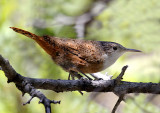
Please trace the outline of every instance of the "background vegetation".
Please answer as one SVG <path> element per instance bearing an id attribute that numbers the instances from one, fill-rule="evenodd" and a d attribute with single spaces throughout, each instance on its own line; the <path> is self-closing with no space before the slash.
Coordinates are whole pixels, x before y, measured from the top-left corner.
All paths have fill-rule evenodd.
<path id="1" fill-rule="evenodd" d="M 7 58 L 15 69 L 20 73 L 25 76 L 36 78 L 65 79 L 68 77 L 68 73 L 64 72 L 61 68 L 53 63 L 51 59 L 34 41 L 16 33 L 9 29 L 10 26 L 18 27 L 32 32 L 39 35 L 50 35 L 59 37 L 76 38 L 77 34 L 74 28 L 74 23 L 69 23 L 70 21 L 66 19 L 65 22 L 69 25 L 58 22 L 64 16 L 71 18 L 77 18 L 81 15 L 90 10 L 91 6 L 99 4 L 106 0 L 33 0 L 0 0 L 0 54 Z M 143 53 L 139 54 L 130 53 L 123 56 L 111 67 L 103 72 L 102 73 L 108 72 L 111 75 L 116 76 L 120 71 L 122 66 L 128 64 L 129 68 L 124 76 L 124 80 L 136 82 L 160 82 L 160 4 L 159 0 L 110 0 L 110 3 L 106 2 L 104 10 L 92 19 L 94 20 L 86 26 L 86 35 L 84 39 L 96 40 L 111 41 L 117 42 L 127 47 L 143 50 Z M 109 94 L 100 93 L 97 97 L 90 100 L 91 94 L 84 92 L 84 96 L 82 96 L 77 92 L 73 92 L 55 93 L 51 91 L 43 91 L 50 99 L 61 100 L 63 102 L 59 105 L 52 105 L 53 113 L 76 113 L 74 112 L 83 113 L 105 113 L 111 110 L 117 98 L 113 94 Z M 7 80 L 2 72 L 0 72 L 0 113 L 36 113 L 34 112 L 44 113 L 44 108 L 38 104 L 39 100 L 35 98 L 29 105 L 24 106 L 21 104 L 25 102 L 30 98 L 27 94 L 22 99 L 21 92 L 17 90 L 13 84 L 7 84 Z M 160 102 L 158 102 L 159 96 L 142 94 L 134 96 L 128 98 L 126 103 L 121 105 L 118 110 L 124 113 L 159 113 Z"/>

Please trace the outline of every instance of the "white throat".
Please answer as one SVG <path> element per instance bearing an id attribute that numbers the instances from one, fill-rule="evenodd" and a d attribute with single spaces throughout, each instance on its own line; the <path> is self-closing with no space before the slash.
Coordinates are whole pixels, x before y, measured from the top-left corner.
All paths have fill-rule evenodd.
<path id="1" fill-rule="evenodd" d="M 113 55 L 109 56 L 106 54 L 103 55 L 103 57 L 105 60 L 103 66 L 103 70 L 107 68 L 116 62 L 116 60 L 124 53 L 116 53 L 118 54 L 114 53 Z"/>

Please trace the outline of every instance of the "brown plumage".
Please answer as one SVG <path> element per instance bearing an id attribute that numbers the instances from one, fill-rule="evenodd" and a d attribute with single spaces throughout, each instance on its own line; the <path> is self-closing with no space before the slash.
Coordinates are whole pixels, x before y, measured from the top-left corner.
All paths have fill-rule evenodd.
<path id="1" fill-rule="evenodd" d="M 139 50 L 128 49 L 124 47 L 117 43 L 111 42 L 93 41 L 89 40 L 75 39 L 70 39 L 60 38 L 48 36 L 38 36 L 29 32 L 18 28 L 13 27 L 9 27 L 12 29 L 16 32 L 17 32 L 26 36 L 36 41 L 52 58 L 55 63 L 59 65 L 65 70 L 69 72 L 73 71 L 77 72 L 86 73 L 93 73 L 101 71 L 105 69 L 114 63 L 125 51 L 140 52 Z"/>
<path id="2" fill-rule="evenodd" d="M 103 64 L 102 66 L 102 62 L 105 60 L 100 58 L 103 54 L 105 54 L 106 53 L 102 52 L 102 48 L 100 46 L 97 41 L 90 41 L 78 39 L 69 39 L 61 38 L 46 36 L 38 36 L 29 32 L 18 28 L 13 27 L 9 27 L 11 28 L 15 31 L 28 37 L 33 39 L 50 55 L 55 63 L 59 65 L 65 70 L 69 72 L 69 71 L 73 71 L 87 73 L 94 73 L 100 71 L 101 71 Z"/>

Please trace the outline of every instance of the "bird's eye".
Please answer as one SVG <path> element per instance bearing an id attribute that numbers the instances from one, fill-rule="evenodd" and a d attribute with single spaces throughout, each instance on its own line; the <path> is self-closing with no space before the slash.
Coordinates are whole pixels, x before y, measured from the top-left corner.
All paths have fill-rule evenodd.
<path id="1" fill-rule="evenodd" d="M 117 50 L 117 47 L 113 47 L 114 50 Z"/>

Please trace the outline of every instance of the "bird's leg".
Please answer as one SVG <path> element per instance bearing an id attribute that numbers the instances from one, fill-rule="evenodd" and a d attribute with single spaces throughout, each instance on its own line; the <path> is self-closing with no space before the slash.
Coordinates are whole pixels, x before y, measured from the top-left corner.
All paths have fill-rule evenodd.
<path id="1" fill-rule="evenodd" d="M 70 80 L 71 74 L 69 72 L 68 80 Z"/>
<path id="2" fill-rule="evenodd" d="M 80 79 L 81 77 L 82 79 L 82 76 L 76 72 L 73 72 L 73 71 L 69 73 L 68 81 L 69 79 L 70 81 L 70 75 L 73 81 L 74 79 L 75 81 L 75 76 Z M 82 91 L 77 91 L 82 95 L 83 97 L 83 95 Z M 73 75 L 74 74 L 76 75 Z"/>
<path id="3" fill-rule="evenodd" d="M 99 72 L 90 74 L 91 76 L 95 78 L 95 80 L 111 80 L 112 79 L 112 75 L 108 75 L 108 73 L 102 74 Z"/>
<path id="4" fill-rule="evenodd" d="M 72 75 L 71 76 L 73 75 L 77 77 L 79 79 L 83 78 L 83 76 L 79 74 L 77 73 L 79 72 L 72 71 L 68 72 Z M 92 78 L 91 78 L 85 74 L 83 72 L 79 71 L 81 73 L 87 78 L 90 80 L 92 80 Z"/>
<path id="5" fill-rule="evenodd" d="M 84 77 L 79 74 L 77 73 L 79 72 L 72 71 L 68 72 L 70 73 L 71 77 L 74 76 L 75 76 L 79 79 L 83 78 L 81 77 Z"/>
<path id="6" fill-rule="evenodd" d="M 75 76 L 73 75 L 71 75 L 72 80 L 75 80 Z"/>
<path id="7" fill-rule="evenodd" d="M 97 76 L 96 78 L 91 72 L 90 75 L 95 79 L 93 80 L 98 80 Z"/>
<path id="8" fill-rule="evenodd" d="M 79 73 L 81 73 L 90 80 L 91 80 L 93 79 L 89 77 L 89 76 L 82 72 Z"/>

